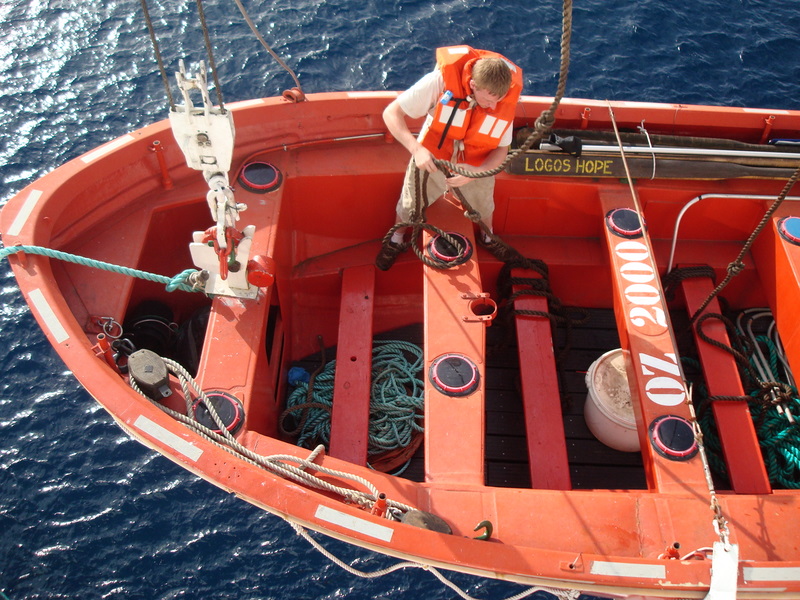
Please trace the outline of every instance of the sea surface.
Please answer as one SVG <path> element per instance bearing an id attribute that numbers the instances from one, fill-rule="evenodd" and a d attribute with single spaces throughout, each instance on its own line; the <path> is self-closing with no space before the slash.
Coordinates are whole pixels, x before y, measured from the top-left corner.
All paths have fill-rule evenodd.
<path id="1" fill-rule="evenodd" d="M 447 599 L 458 597 L 427 572 L 411 569 L 368 580 L 351 575 L 319 554 L 282 521 L 224 493 L 128 438 L 82 389 L 40 333 L 4 262 L 0 267 L 0 590 L 8 600 L 57 599 Z M 165 93 L 138 0 L 1 0 L 0 7 L 0 200 L 2 204 L 35 178 L 113 138 L 167 116 Z M 800 1 L 748 0 L 575 0 L 567 97 L 575 97 L 800 109 Z M 305 91 L 403 89 L 432 67 L 435 47 L 464 43 L 501 52 L 525 69 L 525 94 L 553 96 L 559 72 L 562 5 L 556 0 L 242 0 L 259 32 L 297 74 Z M 278 94 L 294 84 L 254 37 L 232 0 L 210 0 L 203 4 L 225 102 Z M 149 7 L 164 62 L 172 73 L 182 57 L 190 66 L 207 59 L 195 1 L 150 0 Z M 502 600 L 525 589 L 517 585 L 453 574 L 450 578 L 475 598 Z M 358 569 L 372 572 L 395 561 L 322 538 L 327 548 Z"/>

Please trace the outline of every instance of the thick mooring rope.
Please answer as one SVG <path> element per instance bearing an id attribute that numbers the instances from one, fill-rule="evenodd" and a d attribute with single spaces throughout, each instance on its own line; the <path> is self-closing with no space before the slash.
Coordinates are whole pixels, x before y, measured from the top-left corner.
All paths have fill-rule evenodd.
<path id="1" fill-rule="evenodd" d="M 163 412 L 171 416 L 208 441 L 244 461 L 261 467 L 278 476 L 295 481 L 314 489 L 323 490 L 339 496 L 348 502 L 370 509 L 376 501 L 379 495 L 377 488 L 369 480 L 354 474 L 329 468 L 315 462 L 316 458 L 324 452 L 324 447 L 318 446 L 305 458 L 288 454 L 267 456 L 258 454 L 241 444 L 225 427 L 208 397 L 195 380 L 182 365 L 170 359 L 161 357 L 170 373 L 179 380 L 186 402 L 186 414 L 176 411 L 149 397 L 140 389 L 132 376 L 129 381 L 131 387 Z M 211 417 L 219 429 L 215 431 L 198 422 L 193 416 L 193 397 L 202 402 Z M 397 514 L 410 510 L 412 507 L 387 498 L 387 518 L 396 518 Z M 361 490 L 334 484 L 334 480 L 349 482 L 363 488 Z M 329 475 L 324 479 L 316 474 Z"/>
<path id="2" fill-rule="evenodd" d="M 202 284 L 195 278 L 200 272 L 194 269 L 188 269 L 173 277 L 168 277 L 110 263 L 38 246 L 20 245 L 0 249 L 0 259 L 20 253 L 44 256 L 84 266 L 91 267 L 166 285 L 168 291 L 180 290 L 189 292 L 202 291 Z M 193 279 L 195 283 L 190 285 Z"/>
<path id="3" fill-rule="evenodd" d="M 555 114 L 561 101 L 565 94 L 570 62 L 570 54 L 572 23 L 572 0 L 564 0 L 562 7 L 562 32 L 560 48 L 560 64 L 559 79 L 556 92 L 549 108 L 542 112 L 535 122 L 532 132 L 521 146 L 514 151 L 509 153 L 501 164 L 494 169 L 476 172 L 465 170 L 452 162 L 436 159 L 435 163 L 440 169 L 471 178 L 479 178 L 491 176 L 503 171 L 512 160 L 532 147 L 547 135 L 555 122 Z"/>
<path id="4" fill-rule="evenodd" d="M 235 0 L 235 2 L 245 20 L 253 33 L 262 45 L 273 58 L 292 78 L 297 88 L 301 93 L 303 92 L 302 87 L 298 78 L 294 71 L 280 57 L 270 46 L 259 32 L 241 1 L 242 0 Z"/>
<path id="5" fill-rule="evenodd" d="M 492 176 L 503 171 L 510 162 L 542 140 L 550 132 L 555 120 L 555 114 L 565 94 L 570 61 L 570 54 L 572 23 L 572 0 L 564 0 L 562 6 L 562 26 L 560 72 L 556 93 L 549 108 L 543 111 L 535 122 L 533 130 L 521 146 L 508 154 L 500 165 L 491 170 L 477 171 L 466 170 L 451 161 L 434 159 L 436 165 L 447 177 L 454 173 L 474 179 Z M 487 247 L 497 258 L 504 262 L 521 259 L 521 254 L 504 242 L 483 223 L 481 214 L 472 207 L 458 188 L 453 188 L 453 192 L 465 210 L 465 216 L 476 224 L 490 241 Z M 418 250 L 415 241 L 423 229 L 428 227 L 424 222 L 424 215 L 417 213 L 410 222 L 397 224 L 383 237 L 382 246 L 388 248 L 390 239 L 395 230 L 411 227 L 413 231 L 411 239 L 418 257 L 423 262 L 429 266 L 446 269 L 457 265 L 452 262 L 437 264 Z M 417 183 L 416 203 L 420 204 L 423 196 Z M 461 245 L 456 241 L 453 247 L 460 249 Z"/>
<path id="6" fill-rule="evenodd" d="M 744 268 L 744 258 L 760 233 L 767 225 L 773 214 L 783 202 L 792 188 L 800 177 L 800 167 L 798 167 L 789 179 L 775 201 L 766 212 L 759 223 L 746 241 L 737 257 L 728 265 L 726 277 L 711 293 L 697 310 L 691 318 L 691 323 L 694 323 L 707 307 L 710 303 L 730 282 L 734 277 L 741 273 Z"/>

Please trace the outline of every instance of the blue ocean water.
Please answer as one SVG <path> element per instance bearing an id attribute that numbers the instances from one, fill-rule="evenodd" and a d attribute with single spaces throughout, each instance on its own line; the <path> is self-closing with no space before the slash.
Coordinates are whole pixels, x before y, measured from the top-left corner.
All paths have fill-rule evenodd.
<path id="1" fill-rule="evenodd" d="M 346 573 L 310 548 L 286 523 L 224 493 L 129 439 L 80 387 L 39 332 L 18 291 L 6 263 L 0 266 L 0 591 L 11 600 L 63 598 L 246 599 L 299 598 L 455 598 L 455 594 L 426 572 L 410 570 L 367 581 Z M 166 117 L 168 109 L 138 1 L 129 0 L 5 0 L 0 6 L 0 158 L 2 203 L 34 179 L 70 159 L 128 131 Z M 800 109 L 800 1 L 700 0 L 690 3 L 659 0 L 590 0 L 575 2 L 568 96 Z M 559 70 L 561 3 L 555 0 L 524 4 L 513 0 L 247 0 L 243 2 L 263 36 L 297 73 L 306 92 L 405 88 L 432 66 L 435 46 L 465 43 L 502 52 L 525 69 L 527 95 L 553 95 Z M 226 102 L 278 94 L 293 83 L 252 36 L 232 0 L 210 0 L 204 6 Z M 172 71 L 181 57 L 191 64 L 206 58 L 194 1 L 154 0 L 149 3 L 164 60 Z M 519 586 L 453 574 L 452 579 L 475 597 L 498 600 L 522 591 Z M 374 571 L 395 561 L 324 539 L 326 546 L 358 569 Z"/>

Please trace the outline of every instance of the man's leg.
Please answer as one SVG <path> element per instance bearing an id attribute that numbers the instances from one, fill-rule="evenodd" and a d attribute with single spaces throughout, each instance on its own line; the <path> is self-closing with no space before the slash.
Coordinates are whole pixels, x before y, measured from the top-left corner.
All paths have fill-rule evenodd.
<path id="1" fill-rule="evenodd" d="M 481 221 L 487 228 L 489 232 L 493 232 L 494 194 L 495 180 L 494 175 L 490 177 L 478 178 L 471 181 L 460 188 L 462 194 L 473 210 L 481 215 Z M 487 243 L 492 240 L 486 233 L 480 232 L 479 240 Z"/>

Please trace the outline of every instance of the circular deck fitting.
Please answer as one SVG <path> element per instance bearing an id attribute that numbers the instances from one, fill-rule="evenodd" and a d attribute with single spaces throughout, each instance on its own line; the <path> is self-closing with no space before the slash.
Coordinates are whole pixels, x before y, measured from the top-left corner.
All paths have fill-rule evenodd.
<path id="1" fill-rule="evenodd" d="M 274 165 L 264 162 L 251 162 L 244 166 L 237 182 L 244 188 L 255 193 L 265 193 L 273 191 L 282 185 L 282 174 Z"/>
<path id="2" fill-rule="evenodd" d="M 641 222 L 637 212 L 629 208 L 618 208 L 610 211 L 606 216 L 607 225 L 614 234 L 622 237 L 631 238 L 641 237 L 643 231 Z"/>
<path id="3" fill-rule="evenodd" d="M 134 308 L 131 314 L 127 315 L 123 323 L 123 330 L 137 350 L 148 349 L 161 356 L 167 354 L 179 326 L 173 322 L 173 310 L 165 304 L 154 300 L 145 300 Z"/>
<path id="4" fill-rule="evenodd" d="M 699 450 L 691 423 L 684 418 L 672 415 L 664 415 L 654 419 L 649 428 L 651 443 L 658 453 L 667 458 L 674 460 L 687 460 L 693 457 Z"/>
<path id="5" fill-rule="evenodd" d="M 477 389 L 480 377 L 476 365 L 468 358 L 459 354 L 449 353 L 436 358 L 432 363 L 430 369 L 430 379 L 436 389 L 449 396 L 458 397 L 469 395 Z"/>
<path id="6" fill-rule="evenodd" d="M 207 397 L 228 431 L 234 435 L 243 424 L 244 420 L 244 409 L 240 401 L 234 396 L 228 393 L 219 391 L 206 392 Z M 196 420 L 201 424 L 217 433 L 221 433 L 221 431 L 211 416 L 204 403 L 197 399 L 193 406 L 194 415 Z"/>
<path id="7" fill-rule="evenodd" d="M 795 245 L 800 245 L 800 217 L 788 216 L 781 219 L 778 223 L 778 229 L 781 236 L 787 241 Z"/>
<path id="8" fill-rule="evenodd" d="M 434 236 L 429 243 L 427 248 L 431 257 L 438 260 L 449 263 L 455 266 L 463 263 L 470 259 L 473 253 L 473 249 L 472 245 L 466 237 L 461 234 L 452 232 L 447 232 L 448 236 L 455 239 L 460 248 L 451 243 L 441 235 Z"/>

